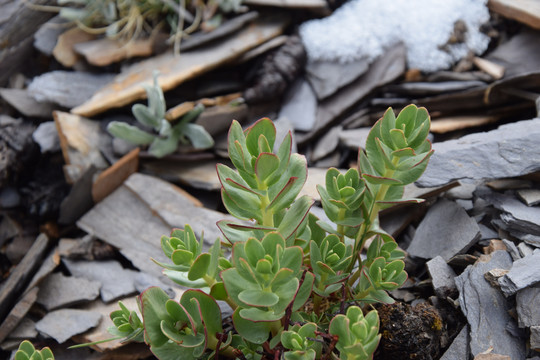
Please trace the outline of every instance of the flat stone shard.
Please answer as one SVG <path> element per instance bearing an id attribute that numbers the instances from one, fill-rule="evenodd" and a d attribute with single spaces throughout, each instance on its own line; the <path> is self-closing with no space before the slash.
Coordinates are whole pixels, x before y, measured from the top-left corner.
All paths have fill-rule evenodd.
<path id="1" fill-rule="evenodd" d="M 77 277 L 67 277 L 60 273 L 53 273 L 46 278 L 40 285 L 40 290 L 38 296 L 37 303 L 42 305 L 49 311 L 62 307 L 66 307 L 80 303 L 93 300 L 100 295 L 101 282 L 89 280 Z"/>
<path id="2" fill-rule="evenodd" d="M 531 332 L 530 339 L 530 344 L 531 348 L 536 350 L 536 351 L 540 350 L 540 326 L 532 326 L 530 329 L 530 334 Z"/>
<path id="3" fill-rule="evenodd" d="M 524 204 L 514 197 L 498 193 L 490 193 L 488 194 L 483 194 L 482 197 L 498 209 L 503 211 L 500 217 L 503 222 L 507 225 L 509 229 L 515 230 L 527 234 L 540 236 L 540 207 L 531 207 Z"/>
<path id="4" fill-rule="evenodd" d="M 469 330 L 466 324 L 455 338 L 450 346 L 440 359 L 441 360 L 461 360 L 470 358 L 469 345 Z"/>
<path id="5" fill-rule="evenodd" d="M 426 263 L 429 272 L 432 279 L 432 283 L 435 293 L 438 297 L 445 300 L 448 296 L 452 297 L 457 290 L 454 278 L 456 277 L 456 273 L 453 270 L 441 256 L 437 256 Z"/>
<path id="6" fill-rule="evenodd" d="M 506 296 L 510 296 L 522 289 L 540 282 L 540 251 L 538 251 L 514 262 L 509 272 L 504 276 L 499 279 L 499 283 L 503 292 Z"/>
<path id="7" fill-rule="evenodd" d="M 72 275 L 101 283 L 101 288 L 100 292 L 102 300 L 107 303 L 122 297 L 135 293 L 136 289 L 134 284 L 136 276 L 138 272 L 124 268 L 116 261 L 111 260 L 105 261 L 76 261 L 64 259 L 62 260 Z"/>
<path id="8" fill-rule="evenodd" d="M 519 327 L 523 327 L 540 326 L 540 312 L 537 310 L 540 309 L 540 285 L 536 285 L 519 291 L 516 296 L 517 309 L 518 317 L 518 323 Z"/>
<path id="9" fill-rule="evenodd" d="M 49 121 L 40 124 L 37 128 L 32 135 L 33 140 L 38 144 L 42 153 L 52 152 L 56 152 L 60 150 L 60 143 L 58 133 L 54 121 Z"/>
<path id="10" fill-rule="evenodd" d="M 284 16 L 276 20 L 259 20 L 241 30 L 233 36 L 220 41 L 214 46 L 204 47 L 185 53 L 179 58 L 171 51 L 155 57 L 139 62 L 128 68 L 110 81 L 108 85 L 98 91 L 88 100 L 72 109 L 73 113 L 85 116 L 91 116 L 102 112 L 111 108 L 124 106 L 132 102 L 145 97 L 144 84 L 152 85 L 153 73 L 157 69 L 161 75 L 158 79 L 159 84 L 165 92 L 176 87 L 185 81 L 193 78 L 211 70 L 228 61 L 235 59 L 247 51 L 281 34 L 287 20 Z"/>
<path id="11" fill-rule="evenodd" d="M 527 206 L 532 206 L 539 205 L 540 203 L 540 190 L 538 189 L 523 189 L 517 191 L 518 196 L 525 202 Z"/>
<path id="12" fill-rule="evenodd" d="M 55 339 L 58 343 L 62 344 L 73 336 L 77 335 L 97 326 L 101 322 L 102 315 L 96 312 L 74 309 L 61 309 L 49 313 L 42 319 L 36 323 L 36 329 L 41 333 Z"/>
<path id="13" fill-rule="evenodd" d="M 22 114 L 28 117 L 50 118 L 55 107 L 55 105 L 36 101 L 33 97 L 29 95 L 27 89 L 9 89 L 0 89 L 0 96 L 13 107 Z"/>
<path id="14" fill-rule="evenodd" d="M 79 72 L 57 71 L 53 71 L 36 77 L 32 81 L 28 87 L 29 94 L 35 99 L 40 102 L 50 102 L 55 103 L 67 108 L 71 108 L 82 104 L 98 90 L 113 80 L 113 75 L 109 74 L 103 74 L 99 75 Z"/>
<path id="15" fill-rule="evenodd" d="M 513 359 L 524 359 L 526 352 L 524 341 L 513 336 L 506 331 L 508 321 L 514 321 L 508 313 L 512 306 L 498 289 L 492 287 L 484 277 L 485 273 L 493 269 L 509 269 L 512 265 L 512 259 L 506 251 L 497 251 L 488 256 L 482 256 L 475 265 L 468 266 L 462 274 L 455 278 L 456 284 L 459 291 L 459 303 L 462 311 L 466 317 L 470 327 L 470 349 L 473 357 L 493 346 L 493 353 L 509 356 Z"/>
<path id="16" fill-rule="evenodd" d="M 487 132 L 471 134 L 458 139 L 433 144 L 434 153 L 426 170 L 422 176 L 416 183 L 420 186 L 437 186 L 445 184 L 457 179 L 474 179 L 514 177 L 524 175 L 540 170 L 540 149 L 537 145 L 540 141 L 540 117 L 535 119 L 503 125 L 497 129 Z"/>
<path id="17" fill-rule="evenodd" d="M 314 92 L 309 82 L 304 79 L 297 79 L 286 93 L 284 102 L 279 115 L 280 118 L 285 118 L 291 122 L 295 130 L 304 131 L 310 131 L 314 127 L 316 118 L 317 100 Z"/>
<path id="18" fill-rule="evenodd" d="M 466 252 L 480 237 L 480 230 L 477 223 L 474 219 L 469 217 L 463 208 L 457 204 L 443 198 L 430 208 L 416 231 L 415 235 L 407 251 L 410 255 L 426 259 L 431 259 L 439 255 L 446 261 L 447 261 L 455 255 Z"/>

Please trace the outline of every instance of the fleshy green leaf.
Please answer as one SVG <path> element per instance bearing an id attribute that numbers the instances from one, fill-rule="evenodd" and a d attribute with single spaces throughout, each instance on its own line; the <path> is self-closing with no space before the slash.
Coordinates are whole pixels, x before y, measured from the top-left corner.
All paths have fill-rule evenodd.
<path id="1" fill-rule="evenodd" d="M 155 136 L 144 131 L 136 127 L 123 122 L 113 121 L 108 124 L 107 129 L 108 132 L 115 137 L 125 140 L 133 144 L 140 145 L 147 145 L 153 142 L 156 138 Z"/>

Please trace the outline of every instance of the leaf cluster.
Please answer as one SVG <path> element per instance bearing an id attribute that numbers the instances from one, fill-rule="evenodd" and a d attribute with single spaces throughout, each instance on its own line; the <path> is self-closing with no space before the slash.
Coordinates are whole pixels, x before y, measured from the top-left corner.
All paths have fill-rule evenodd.
<path id="1" fill-rule="evenodd" d="M 149 132 L 137 127 L 123 122 L 113 121 L 109 123 L 107 129 L 113 136 L 137 145 L 148 145 L 150 154 L 159 158 L 172 153 L 177 149 L 179 143 L 187 144 L 190 143 L 195 149 L 205 149 L 213 146 L 214 142 L 212 138 L 204 128 L 200 125 L 192 123 L 204 110 L 204 106 L 200 104 L 186 114 L 178 121 L 174 124 L 165 119 L 166 107 L 163 92 L 157 81 L 158 74 L 154 73 L 154 86 L 145 85 L 145 89 L 148 99 L 148 105 L 136 104 L 132 107 L 132 112 L 139 124 L 146 128 L 153 129 L 153 132 Z"/>
<path id="2" fill-rule="evenodd" d="M 430 117 L 424 109 L 411 105 L 402 110 L 397 118 L 390 108 L 373 127 L 366 144 L 366 152 L 359 150 L 359 168 L 342 173 L 336 169 L 328 169 L 324 186 L 318 186 L 324 210 L 332 224 L 323 222 L 309 212 L 313 201 L 306 196 L 298 197 L 308 174 L 305 157 L 291 153 L 291 133 L 278 145 L 274 124 L 268 119 L 262 119 L 244 131 L 234 120 L 229 131 L 229 155 L 236 170 L 222 164 L 216 167 L 222 187 L 221 195 L 226 209 L 239 220 L 218 222 L 227 243 L 218 240 L 205 252 L 203 237 L 198 240 L 189 224 L 161 238 L 162 249 L 172 263 L 156 263 L 165 268 L 164 273 L 178 284 L 188 287 L 178 302 L 169 298 L 164 291 L 156 287 L 146 290 L 139 297 L 142 320 L 123 306 L 111 315 L 115 326 L 113 334 L 140 341 L 140 329 L 144 328 L 144 340 L 159 359 L 211 359 L 220 357 L 263 360 L 281 358 L 292 360 L 334 359 L 355 360 L 372 359 L 380 339 L 377 310 L 369 310 L 369 304 L 375 302 L 390 303 L 394 301 L 387 292 L 400 287 L 407 278 L 403 263 L 404 254 L 391 236 L 379 228 L 378 212 L 391 204 L 421 201 L 417 199 L 401 199 L 404 185 L 419 179 L 432 153 L 431 145 L 427 139 Z M 223 327 L 218 299 L 224 301 L 233 309 L 232 327 Z M 232 246 L 232 254 L 225 250 Z M 368 240 L 367 252 L 363 253 Z"/>

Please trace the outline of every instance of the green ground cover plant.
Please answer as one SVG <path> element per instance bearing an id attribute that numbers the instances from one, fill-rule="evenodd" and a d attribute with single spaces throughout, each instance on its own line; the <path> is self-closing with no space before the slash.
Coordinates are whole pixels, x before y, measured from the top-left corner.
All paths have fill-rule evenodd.
<path id="1" fill-rule="evenodd" d="M 404 186 L 417 180 L 424 171 L 433 152 L 427 137 L 431 121 L 427 110 L 410 104 L 396 117 L 391 109 L 373 126 L 364 149 L 359 150 L 358 166 L 343 173 L 333 167 L 327 171 L 325 184 L 317 186 L 328 222 L 322 221 L 309 211 L 314 201 L 307 196 L 298 196 L 307 178 L 306 158 L 291 151 L 292 137 L 290 132 L 280 143 L 276 143 L 276 130 L 271 120 L 264 118 L 245 130 L 234 120 L 229 130 L 228 149 L 233 168 L 221 164 L 217 166 L 223 204 L 238 221 L 221 220 L 218 224 L 225 240 L 217 239 L 207 251 L 203 251 L 203 238 L 198 239 L 189 225 L 161 238 L 161 246 L 170 263 L 157 263 L 171 280 L 187 288 L 178 301 L 171 299 L 159 287 L 152 287 L 140 294 L 138 313 L 120 304 L 120 310 L 113 312 L 111 334 L 126 341 L 145 341 L 159 359 L 274 359 L 301 360 L 326 359 L 360 360 L 372 358 L 380 339 L 378 313 L 370 304 L 395 302 L 386 292 L 400 287 L 407 278 L 403 263 L 404 254 L 391 236 L 379 227 L 378 215 L 381 210 L 402 203 L 418 203 L 422 199 L 403 199 Z M 218 301 L 224 301 L 233 309 L 232 324 L 223 321 Z"/>

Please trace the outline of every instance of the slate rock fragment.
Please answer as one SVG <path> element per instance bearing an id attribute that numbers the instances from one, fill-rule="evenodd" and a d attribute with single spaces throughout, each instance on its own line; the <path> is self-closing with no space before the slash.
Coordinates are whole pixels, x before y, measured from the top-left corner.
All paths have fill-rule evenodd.
<path id="1" fill-rule="evenodd" d="M 37 302 L 45 307 L 48 311 L 63 307 L 66 307 L 80 303 L 93 300 L 99 296 L 101 286 L 100 282 L 77 277 L 68 277 L 60 273 L 53 273 L 46 278 L 40 285 L 40 290 L 38 296 Z"/>
<path id="2" fill-rule="evenodd" d="M 523 327 L 540 326 L 540 311 L 537 310 L 540 309 L 540 285 L 536 285 L 519 291 L 516 296 L 516 308 L 518 316 L 518 326 Z"/>
<path id="3" fill-rule="evenodd" d="M 524 204 L 513 196 L 497 193 L 486 193 L 481 195 L 484 199 L 492 204 L 496 208 L 504 212 L 500 216 L 500 218 L 509 229 L 528 234 L 540 236 L 540 207 L 531 207 Z"/>
<path id="4" fill-rule="evenodd" d="M 538 189 L 522 189 L 517 191 L 518 196 L 524 201 L 527 206 L 532 206 L 539 205 L 540 203 L 540 190 Z"/>
<path id="5" fill-rule="evenodd" d="M 36 329 L 41 333 L 55 339 L 58 343 L 62 344 L 73 336 L 77 335 L 97 326 L 101 322 L 102 315 L 96 312 L 74 309 L 61 309 L 49 313 L 39 321 L 36 324 Z"/>
<path id="6" fill-rule="evenodd" d="M 279 114 L 279 118 L 285 118 L 292 123 L 295 130 L 304 131 L 309 131 L 314 127 L 316 118 L 317 101 L 313 90 L 308 82 L 304 78 L 299 78 L 295 81 L 294 81 L 285 95 L 283 104 Z"/>
<path id="7" fill-rule="evenodd" d="M 441 256 L 437 256 L 426 263 L 427 268 L 430 275 L 432 279 L 432 283 L 435 293 L 438 297 L 445 300 L 448 296 L 452 297 L 457 291 L 454 278 L 456 277 L 456 273 L 453 270 Z"/>
<path id="8" fill-rule="evenodd" d="M 32 138 L 39 146 L 41 150 L 41 153 L 55 152 L 60 151 L 60 142 L 57 130 L 54 121 L 48 121 L 40 124 L 37 128 L 32 134 Z"/>
<path id="9" fill-rule="evenodd" d="M 431 259 L 439 255 L 446 261 L 447 261 L 455 255 L 466 252 L 480 237 L 480 230 L 475 220 L 469 217 L 463 208 L 454 202 L 441 198 L 429 210 L 417 229 L 411 244 L 407 250 L 409 255 L 426 259 Z"/>
<path id="10" fill-rule="evenodd" d="M 57 71 L 53 71 L 34 78 L 28 87 L 29 92 L 38 102 L 53 102 L 67 108 L 71 108 L 80 105 L 86 101 L 98 90 L 112 81 L 115 76 L 110 74 L 102 74 L 98 75 L 94 74 L 79 72 Z"/>
<path id="11" fill-rule="evenodd" d="M 514 242 L 511 241 L 506 239 L 504 239 L 502 240 L 506 247 L 508 252 L 511 256 L 513 260 L 514 261 L 515 261 L 521 258 L 521 255 L 517 247 Z"/>
<path id="12" fill-rule="evenodd" d="M 133 270 L 123 268 L 118 262 L 113 260 L 101 261 L 87 261 L 83 260 L 77 261 L 63 259 L 63 262 L 73 276 L 101 282 L 102 286 L 100 292 L 102 300 L 107 303 L 117 299 L 121 297 L 129 295 L 136 292 L 134 280 L 138 272 Z"/>
<path id="13" fill-rule="evenodd" d="M 510 296 L 522 289 L 540 282 L 540 251 L 538 251 L 514 262 L 509 272 L 504 276 L 499 279 L 499 283 L 505 296 Z"/>
<path id="14" fill-rule="evenodd" d="M 506 251 L 496 251 L 490 255 L 482 256 L 475 265 L 468 266 L 463 273 L 455 278 L 456 284 L 459 291 L 459 303 L 462 311 L 466 317 L 470 327 L 470 347 L 472 355 L 478 355 L 493 346 L 493 353 L 507 355 L 514 359 L 524 359 L 526 353 L 525 342 L 509 334 L 506 329 L 508 321 L 513 321 L 508 312 L 512 306 L 503 295 L 499 289 L 492 287 L 484 277 L 485 273 L 493 269 L 509 269 L 512 265 L 512 259 Z"/>
<path id="15" fill-rule="evenodd" d="M 450 346 L 442 356 L 439 360 L 458 360 L 469 359 L 470 355 L 469 348 L 469 330 L 466 324 L 459 333 L 454 339 Z"/>
<path id="16" fill-rule="evenodd" d="M 540 149 L 537 145 L 540 141 L 540 117 L 531 120 L 521 121 L 500 126 L 499 128 L 488 132 L 470 134 L 458 139 L 433 144 L 434 153 L 426 170 L 422 176 L 416 183 L 420 186 L 426 187 L 443 185 L 457 179 L 471 179 L 515 177 L 531 173 L 540 170 Z"/>
<path id="17" fill-rule="evenodd" d="M 539 348 L 540 350 L 540 326 L 532 326 L 530 329 L 530 334 L 531 332 L 530 339 L 530 347 L 538 351 Z"/>

